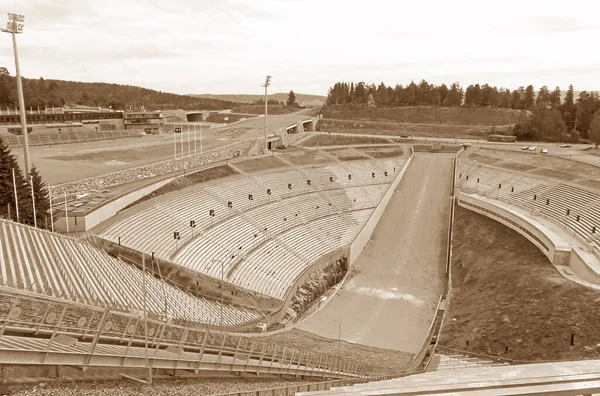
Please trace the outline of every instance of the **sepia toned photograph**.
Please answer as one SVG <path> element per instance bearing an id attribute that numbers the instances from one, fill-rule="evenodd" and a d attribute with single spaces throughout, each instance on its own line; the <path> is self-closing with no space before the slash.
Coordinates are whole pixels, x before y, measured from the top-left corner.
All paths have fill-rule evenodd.
<path id="1" fill-rule="evenodd" d="M 208 396 L 547 395 L 600 396 L 600 3 L 590 0 L 481 2 L 477 1 L 207 0 L 106 0 L 3 0 L 0 4 L 0 396 Z"/>

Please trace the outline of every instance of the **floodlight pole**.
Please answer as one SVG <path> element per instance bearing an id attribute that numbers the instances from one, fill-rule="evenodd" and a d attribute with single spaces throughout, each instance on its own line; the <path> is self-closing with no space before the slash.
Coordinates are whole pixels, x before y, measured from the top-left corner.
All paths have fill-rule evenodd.
<path id="1" fill-rule="evenodd" d="M 271 76 L 266 76 L 266 78 L 265 83 L 261 86 L 265 88 L 265 100 L 264 98 L 265 106 L 265 124 L 264 128 L 265 140 L 265 153 L 266 153 L 268 149 L 267 136 L 267 131 L 268 123 L 267 119 L 268 113 L 268 105 L 267 94 L 267 90 L 270 84 Z"/>
<path id="2" fill-rule="evenodd" d="M 18 97 L 19 104 L 20 118 L 22 130 L 25 166 L 26 174 L 28 175 L 30 171 L 30 163 L 29 144 L 27 127 L 23 92 L 20 71 L 16 38 L 16 34 L 22 33 L 24 24 L 24 15 L 8 13 L 8 21 L 5 28 L 0 29 L 2 32 L 11 33 L 12 37 L 14 56 Z"/>

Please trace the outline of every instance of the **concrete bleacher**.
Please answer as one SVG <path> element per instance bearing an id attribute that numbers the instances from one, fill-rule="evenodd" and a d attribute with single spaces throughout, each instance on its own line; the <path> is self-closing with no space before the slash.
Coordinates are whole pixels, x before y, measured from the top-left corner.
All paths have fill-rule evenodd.
<path id="1" fill-rule="evenodd" d="M 102 233 L 103 237 L 114 242 L 119 242 L 123 245 L 144 252 L 154 252 L 157 257 L 170 259 L 172 252 L 176 249 L 179 242 L 174 239 L 174 232 L 180 232 L 181 243 L 192 238 L 194 233 L 199 233 L 205 228 L 235 214 L 224 203 L 216 199 L 210 194 L 203 190 L 197 190 L 179 196 L 167 202 L 159 202 L 116 223 Z M 195 220 L 196 227 L 192 228 L 189 223 Z M 214 217 L 210 216 L 210 209 L 214 210 Z"/>
<path id="2" fill-rule="evenodd" d="M 158 256 L 186 268 L 218 279 L 222 277 L 232 283 L 277 298 L 282 298 L 298 276 L 308 267 L 330 253 L 351 243 L 387 190 L 395 175 L 393 167 L 398 173 L 406 160 L 386 159 L 384 163 L 374 160 L 332 165 L 291 169 L 236 176 L 219 183 L 212 183 L 182 195 L 165 198 L 121 220 L 104 231 L 101 237 L 121 244 L 131 248 Z M 376 184 L 371 184 L 371 172 L 378 169 Z M 208 217 L 209 209 L 215 210 L 215 218 Z M 173 232 L 179 232 L 181 240 L 174 240 Z M 189 225 L 190 219 L 197 223 L 193 230 Z M 383 169 L 389 168 L 387 178 Z M 362 175 L 348 178 L 348 174 Z"/>
<path id="3" fill-rule="evenodd" d="M 140 137 L 140 130 L 124 130 L 104 131 L 82 130 L 76 131 L 66 131 L 60 132 L 56 131 L 44 132 L 36 132 L 28 134 L 29 146 L 42 146 L 64 144 L 87 142 L 135 137 Z M 1 138 L 12 147 L 21 147 L 23 143 L 23 137 L 8 133 L 0 135 Z"/>
<path id="4" fill-rule="evenodd" d="M 540 214 L 573 231 L 576 235 L 600 249 L 600 241 L 598 237 L 600 233 L 600 192 L 565 183 L 498 169 L 479 164 L 468 166 L 463 165 L 459 168 L 460 176 L 455 185 L 466 193 L 483 195 L 489 198 L 501 200 Z"/>
<path id="5" fill-rule="evenodd" d="M 85 241 L 67 237 L 0 219 L 0 254 L 1 284 L 10 287 L 58 297 L 78 302 L 130 312 L 143 310 L 143 288 L 146 284 L 148 309 L 151 314 L 194 322 L 215 325 L 220 324 L 220 310 L 219 303 L 192 296 L 148 274 L 144 276 L 141 271 L 93 247 Z M 260 318 L 259 313 L 228 305 L 224 307 L 224 324 L 230 326 L 238 325 Z"/>

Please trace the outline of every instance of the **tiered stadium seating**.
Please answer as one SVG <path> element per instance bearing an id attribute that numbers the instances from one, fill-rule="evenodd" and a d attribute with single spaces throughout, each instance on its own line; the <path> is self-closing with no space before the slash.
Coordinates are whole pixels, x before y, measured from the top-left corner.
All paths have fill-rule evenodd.
<path id="1" fill-rule="evenodd" d="M 273 194 L 283 197 L 317 191 L 314 184 L 308 185 L 306 176 L 299 171 L 294 169 L 278 172 L 273 172 L 258 174 L 255 177 L 258 183 L 270 189 Z M 287 184 L 292 184 L 290 189 Z"/>
<path id="2" fill-rule="evenodd" d="M 169 259 L 177 246 L 173 232 L 179 232 L 182 244 L 205 228 L 235 214 L 231 209 L 208 193 L 202 190 L 197 190 L 177 197 L 169 201 L 156 204 L 142 211 L 138 212 L 115 224 L 103 232 L 102 236 L 116 243 L 121 236 L 121 244 L 143 252 L 154 252 L 157 257 Z M 196 227 L 191 229 L 190 224 L 191 220 L 195 221 Z M 216 215 L 212 218 L 209 214 L 212 209 Z"/>
<path id="3" fill-rule="evenodd" d="M 307 263 L 304 263 L 273 241 L 268 241 L 250 254 L 233 272 L 229 280 L 234 283 L 252 290 L 278 298 L 283 298 L 287 290 L 295 280 L 307 267 Z M 342 247 L 351 243 L 374 209 L 367 209 L 349 213 L 355 225 L 351 228 L 340 216 L 334 215 L 315 220 L 311 225 L 319 230 L 321 235 L 325 235 L 329 238 L 325 243 L 309 230 L 307 225 L 296 227 L 279 235 L 279 239 L 296 249 L 312 262 L 329 253 L 334 248 Z"/>
<path id="4" fill-rule="evenodd" d="M 201 323 L 215 325 L 220 323 L 220 307 L 218 303 L 192 296 L 148 274 L 144 276 L 141 271 L 93 247 L 87 242 L 67 237 L 0 219 L 0 267 L 2 271 L 1 280 L 3 285 L 64 298 L 74 301 L 114 308 L 127 311 L 143 311 L 143 292 L 144 282 L 147 292 L 148 311 L 156 315 L 165 316 Z M 223 319 L 225 325 L 233 326 L 261 318 L 259 313 L 225 305 Z"/>
<path id="5" fill-rule="evenodd" d="M 490 198 L 499 199 L 530 210 L 534 210 L 558 223 L 575 231 L 579 236 L 600 248 L 600 241 L 598 237 L 600 233 L 600 193 L 596 193 L 574 186 L 535 177 L 478 165 L 465 169 L 461 169 L 462 176 L 457 182 L 457 186 L 466 193 L 476 193 Z M 481 183 L 476 183 L 478 177 Z M 599 229 L 594 233 L 594 227 Z M 465 179 L 468 174 L 469 180 Z"/>
<path id="6" fill-rule="evenodd" d="M 405 161 L 387 159 L 382 167 L 373 160 L 354 163 L 292 169 L 236 177 L 222 183 L 214 184 L 151 206 L 119 222 L 106 230 L 101 236 L 115 242 L 121 237 L 121 244 L 148 253 L 152 251 L 158 256 L 195 271 L 217 278 L 223 277 L 228 281 L 280 299 L 299 274 L 314 261 L 334 250 L 351 243 L 387 190 L 394 176 L 394 164 L 398 173 Z M 378 172 L 376 184 L 360 183 L 358 176 L 347 178 L 349 173 L 359 175 L 368 182 L 373 180 L 371 170 Z M 180 232 L 181 238 L 178 252 L 172 235 L 176 231 Z M 191 235 L 189 223 L 193 218 L 196 222 L 195 235 Z M 214 209 L 218 215 L 212 220 L 208 215 L 209 209 Z M 391 167 L 387 178 L 383 173 L 386 167 Z"/>

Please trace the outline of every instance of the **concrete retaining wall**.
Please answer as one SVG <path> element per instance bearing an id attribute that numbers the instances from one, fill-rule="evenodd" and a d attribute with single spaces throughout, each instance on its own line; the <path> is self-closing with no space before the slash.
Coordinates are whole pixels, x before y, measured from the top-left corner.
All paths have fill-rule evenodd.
<path id="1" fill-rule="evenodd" d="M 350 254 L 348 264 L 350 266 L 354 263 L 368 242 L 387 206 L 395 190 L 400 182 L 414 155 L 414 152 L 398 174 L 396 178 L 391 184 L 388 190 L 370 217 L 356 237 L 350 246 Z"/>
<path id="2" fill-rule="evenodd" d="M 562 241 L 545 234 L 537 225 L 518 215 L 517 213 L 509 211 L 504 208 L 479 199 L 475 196 L 458 192 L 457 196 L 459 205 L 465 208 L 488 217 L 512 229 L 520 234 L 531 242 L 555 265 L 568 265 L 571 247 L 565 246 Z"/>
<path id="3" fill-rule="evenodd" d="M 155 191 L 161 187 L 175 179 L 175 177 L 171 177 L 149 185 L 125 195 L 119 197 L 82 217 L 75 217 L 69 216 L 69 232 L 82 232 L 87 231 L 116 214 L 121 210 L 132 203 Z M 55 221 L 55 229 L 60 232 L 66 232 L 66 219 L 62 217 Z"/>
<path id="4" fill-rule="evenodd" d="M 475 196 L 470 195 L 458 192 L 458 204 L 463 207 L 486 216 L 514 230 L 526 238 L 541 250 L 551 263 L 558 266 L 569 266 L 577 276 L 582 280 L 593 284 L 600 285 L 600 273 L 595 270 L 597 264 L 596 257 L 593 253 L 584 251 L 582 252 L 567 243 L 551 232 L 546 233 L 544 227 L 534 223 L 516 213 L 499 206 L 493 204 L 479 199 Z"/>

